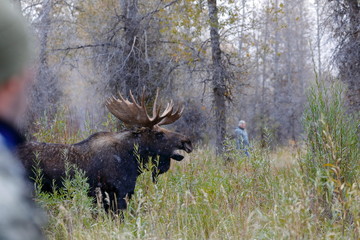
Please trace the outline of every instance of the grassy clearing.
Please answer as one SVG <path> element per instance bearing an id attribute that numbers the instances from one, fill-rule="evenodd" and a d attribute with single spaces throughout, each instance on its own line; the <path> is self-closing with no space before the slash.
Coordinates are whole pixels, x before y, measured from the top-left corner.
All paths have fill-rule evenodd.
<path id="1" fill-rule="evenodd" d="M 254 145 L 249 159 L 235 150 L 231 142 L 227 143 L 227 150 L 222 158 L 216 157 L 212 148 L 201 145 L 183 161 L 174 163 L 170 171 L 160 176 L 159 181 L 156 185 L 152 183 L 151 173 L 147 172 L 138 178 L 134 197 L 130 200 L 128 210 L 124 212 L 123 222 L 119 217 L 104 213 L 102 209 L 97 207 L 87 195 L 88 186 L 83 174 L 79 171 L 74 179 L 65 178 L 65 187 L 52 195 L 38 192 L 37 201 L 49 212 L 49 223 L 45 230 L 49 239 L 216 239 L 359 239 L 360 221 L 359 149 L 357 126 L 360 122 L 354 118 L 347 118 L 341 103 L 341 92 L 335 90 L 327 100 L 318 92 L 313 93 L 305 120 L 306 139 L 302 147 L 289 146 L 272 151 Z M 50 139 L 66 131 L 66 123 L 39 132 L 36 136 L 39 140 L 56 141 L 60 139 Z M 61 142 L 72 142 L 83 137 L 84 133 L 62 134 Z M 59 119 L 51 124 L 64 123 Z"/>
<path id="2" fill-rule="evenodd" d="M 124 214 L 123 223 L 116 217 L 105 214 L 102 210 L 96 207 L 86 195 L 87 187 L 81 174 L 67 184 L 66 190 L 54 195 L 40 194 L 38 200 L 49 212 L 50 220 L 46 230 L 49 239 L 329 239 L 356 239 L 359 229 L 358 222 L 346 225 L 344 230 L 342 222 L 335 219 L 325 219 L 322 214 L 324 210 L 321 205 L 314 206 L 312 189 L 305 185 L 299 165 L 295 162 L 284 167 L 275 167 L 276 156 L 265 154 L 260 151 L 254 151 L 251 159 L 244 159 L 228 162 L 216 158 L 211 149 L 203 148 L 196 150 L 189 158 L 180 163 L 174 163 L 170 171 L 160 177 L 158 184 L 152 184 L 150 172 L 140 176 L 135 192 L 135 196 L 129 203 L 129 208 Z M 360 202 L 360 190 L 354 185 L 351 203 L 357 212 Z M 281 151 L 278 156 L 284 156 Z M 268 164 L 264 162 L 272 160 Z"/>

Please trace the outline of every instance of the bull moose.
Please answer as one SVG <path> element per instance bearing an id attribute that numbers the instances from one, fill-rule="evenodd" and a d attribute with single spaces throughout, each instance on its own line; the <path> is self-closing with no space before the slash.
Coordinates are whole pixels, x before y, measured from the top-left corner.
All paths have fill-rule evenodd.
<path id="1" fill-rule="evenodd" d="M 127 205 L 125 199 L 133 194 L 137 178 L 141 172 L 140 165 L 156 159 L 156 167 L 152 173 L 154 182 L 158 175 L 169 171 L 171 159 L 181 161 L 184 157 L 176 150 L 183 150 L 190 154 L 192 150 L 192 143 L 188 137 L 161 127 L 160 126 L 173 123 L 181 117 L 184 107 L 179 107 L 176 111 L 172 100 L 161 114 L 161 106 L 157 106 L 158 91 L 155 96 L 151 118 L 146 111 L 144 92 L 139 104 L 130 91 L 131 102 L 119 94 L 118 100 L 114 97 L 107 100 L 106 106 L 113 115 L 127 125 L 132 126 L 133 130 L 126 130 L 119 132 L 99 132 L 76 144 L 61 144 L 30 142 L 19 147 L 18 154 L 30 177 L 34 177 L 33 168 L 35 160 L 39 161 L 39 166 L 43 171 L 43 189 L 51 192 L 53 180 L 57 186 L 61 186 L 65 171 L 65 163 L 74 164 L 85 172 L 90 188 L 90 195 L 95 196 L 95 191 L 99 186 L 103 197 L 107 193 L 112 204 L 116 201 L 117 209 L 126 209 Z"/>

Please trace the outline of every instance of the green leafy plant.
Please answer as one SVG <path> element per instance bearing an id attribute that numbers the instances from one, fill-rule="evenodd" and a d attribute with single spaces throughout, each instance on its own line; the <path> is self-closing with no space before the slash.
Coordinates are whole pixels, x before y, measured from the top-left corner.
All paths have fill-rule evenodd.
<path id="1" fill-rule="evenodd" d="M 358 127 L 360 123 L 358 116 L 351 115 L 347 113 L 344 96 L 345 89 L 343 85 L 336 81 L 327 86 L 323 82 L 317 81 L 315 85 L 309 90 L 308 99 L 309 104 L 304 115 L 305 139 L 307 151 L 301 158 L 300 163 L 305 182 L 311 187 L 314 195 L 314 201 L 322 207 L 321 215 L 326 218 L 336 221 L 342 222 L 343 232 L 347 222 L 351 224 L 352 215 L 349 208 L 349 203 L 348 192 L 357 181 L 360 172 L 360 147 L 359 142 Z"/>

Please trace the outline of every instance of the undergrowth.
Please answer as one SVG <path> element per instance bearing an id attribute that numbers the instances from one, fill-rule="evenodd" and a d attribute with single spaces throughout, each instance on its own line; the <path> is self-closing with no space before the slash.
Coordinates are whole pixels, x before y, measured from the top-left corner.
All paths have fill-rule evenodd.
<path id="1" fill-rule="evenodd" d="M 250 159 L 236 149 L 231 141 L 227 141 L 225 155 L 218 158 L 211 147 L 205 146 L 198 147 L 181 162 L 175 162 L 167 173 L 160 175 L 157 185 L 152 182 L 151 172 L 146 171 L 138 178 L 135 193 L 122 217 L 105 213 L 103 209 L 98 207 L 95 200 L 87 196 L 88 186 L 84 173 L 72 165 L 67 167 L 76 173 L 73 178 L 68 174 L 64 180 L 64 188 L 58 189 L 52 194 L 41 192 L 41 171 L 38 169 L 37 188 L 37 200 L 48 212 L 49 222 L 45 229 L 48 239 L 221 239 L 358 239 L 360 227 L 360 190 L 358 180 L 358 139 L 354 134 L 356 121 L 346 117 L 340 97 L 321 103 L 316 97 L 319 93 L 313 88 L 309 109 L 305 116 L 305 126 L 307 133 L 304 149 L 285 147 L 273 151 L 253 142 Z M 51 129 L 41 129 L 36 137 L 51 142 L 58 142 L 62 130 L 55 120 Z M 81 140 L 86 134 L 77 132 L 62 141 L 73 142 Z"/>
<path id="2" fill-rule="evenodd" d="M 258 166 L 258 153 L 253 153 L 252 157 L 245 162 L 230 161 L 225 164 L 221 159 L 216 158 L 212 150 L 206 147 L 193 152 L 190 158 L 180 163 L 176 162 L 170 171 L 160 176 L 157 184 L 152 183 L 151 172 L 145 172 L 139 177 L 133 198 L 129 201 L 129 205 L 122 218 L 106 213 L 93 202 L 95 201 L 87 196 L 88 186 L 83 175 L 79 173 L 70 181 L 66 178 L 65 188 L 57 191 L 53 194 L 42 193 L 38 195 L 37 199 L 49 214 L 49 223 L 45 230 L 49 239 L 329 239 L 356 239 L 356 233 L 360 227 L 355 224 L 350 224 L 344 230 L 341 223 L 329 219 L 325 219 L 318 212 L 322 212 L 322 206 L 314 206 L 312 193 L 306 184 L 302 180 L 303 176 L 297 164 L 284 168 L 272 168 L 270 164 L 263 167 Z M 352 200 L 351 207 L 358 212 L 360 193 L 355 187 L 351 195 L 357 197 Z"/>
<path id="3" fill-rule="evenodd" d="M 303 175 L 303 179 L 312 192 L 312 205 L 311 211 L 315 212 L 327 221 L 333 224 L 342 226 L 341 231 L 344 236 L 346 228 L 354 229 L 354 239 L 359 239 L 358 227 L 360 223 L 359 209 L 355 206 L 359 204 L 358 194 L 359 190 L 360 156 L 359 132 L 360 120 L 358 114 L 348 114 L 344 96 L 345 88 L 338 82 L 331 83 L 328 87 L 324 82 L 317 81 L 308 93 L 308 99 L 309 105 L 304 115 L 304 123 L 306 138 L 306 145 L 307 151 L 300 160 L 301 168 Z"/>

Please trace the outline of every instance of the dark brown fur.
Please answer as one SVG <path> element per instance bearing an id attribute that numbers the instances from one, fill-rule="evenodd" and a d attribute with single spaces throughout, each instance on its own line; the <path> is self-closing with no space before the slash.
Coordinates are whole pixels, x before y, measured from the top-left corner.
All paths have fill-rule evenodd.
<path id="1" fill-rule="evenodd" d="M 182 160 L 182 156 L 173 152 L 179 148 L 191 153 L 192 149 L 191 142 L 186 136 L 156 126 L 153 128 L 143 128 L 136 131 L 126 131 L 118 133 L 104 132 L 95 133 L 84 141 L 71 145 L 31 142 L 19 147 L 18 153 L 30 177 L 34 177 L 33 168 L 36 157 L 41 161 L 39 165 L 43 172 L 43 178 L 44 190 L 51 191 L 52 185 L 52 181 L 55 180 L 56 185 L 60 187 L 65 173 L 65 161 L 76 165 L 81 169 L 85 171 L 90 187 L 90 195 L 95 196 L 95 187 L 100 187 L 103 193 L 106 192 L 110 195 L 110 200 L 114 200 L 116 195 L 118 209 L 125 209 L 126 205 L 125 196 L 131 197 L 134 191 L 137 176 L 141 173 L 139 169 L 139 164 L 134 153 L 134 146 L 138 145 L 138 152 L 143 163 L 148 161 L 149 158 L 155 159 L 159 157 L 158 169 L 153 172 L 153 179 L 156 180 L 158 174 L 166 172 L 170 167 L 170 159 Z"/>

